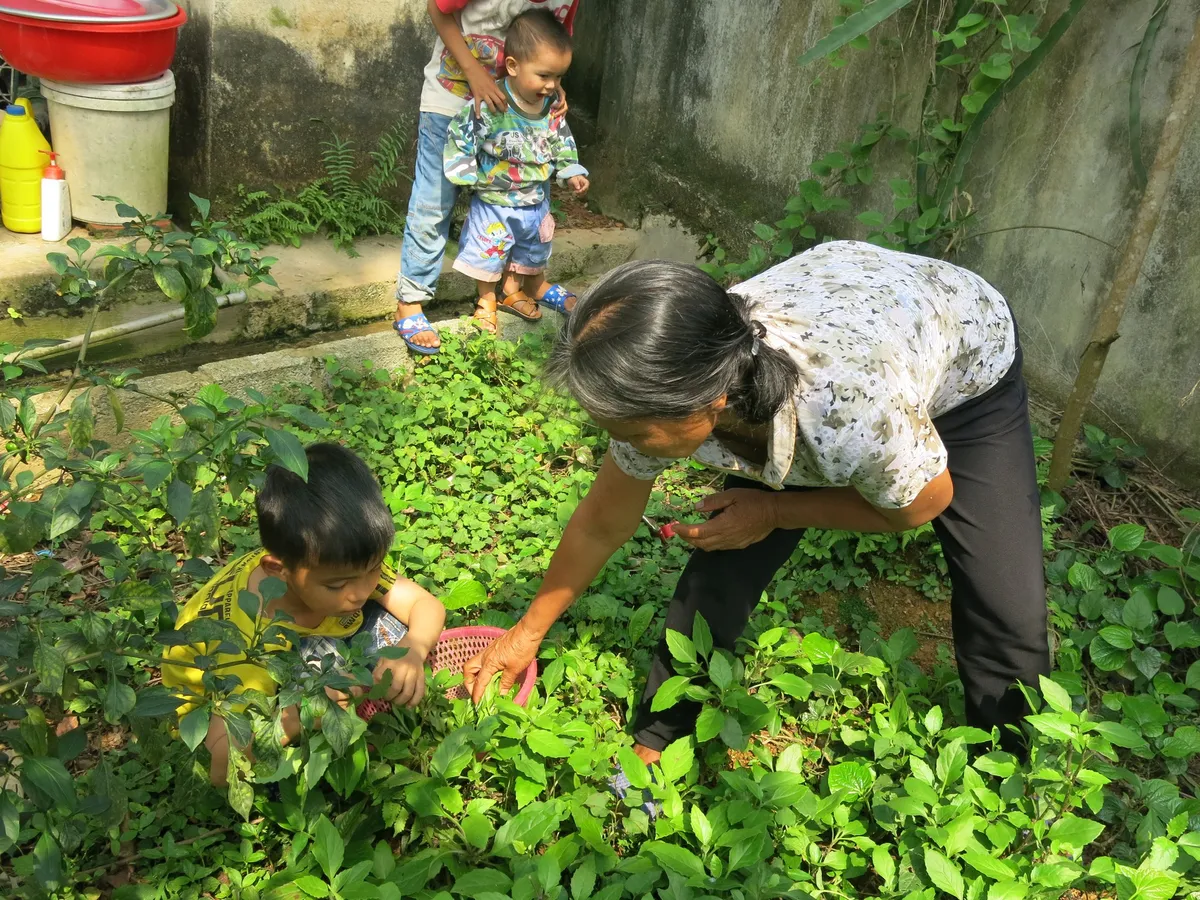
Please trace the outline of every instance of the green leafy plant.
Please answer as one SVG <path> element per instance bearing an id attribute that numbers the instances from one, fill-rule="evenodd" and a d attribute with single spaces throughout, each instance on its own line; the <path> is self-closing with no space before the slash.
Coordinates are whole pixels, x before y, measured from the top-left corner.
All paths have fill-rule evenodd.
<path id="1" fill-rule="evenodd" d="M 277 188 L 275 195 L 263 190 L 252 191 L 239 184 L 238 201 L 230 217 L 240 229 L 252 239 L 260 242 L 299 246 L 302 239 L 323 229 L 338 248 L 355 257 L 354 240 L 365 235 L 401 233 L 405 219 L 383 195 L 384 190 L 394 187 L 401 172 L 400 163 L 406 140 L 406 132 L 397 124 L 380 135 L 375 148 L 370 152 L 371 166 L 364 178 L 356 178 L 357 161 L 354 143 L 331 131 L 330 138 L 322 143 L 325 175 L 290 196 Z"/>
<path id="2" fill-rule="evenodd" d="M 191 195 L 198 217 L 191 222 L 191 232 L 166 226 L 163 216 L 144 213 L 114 197 L 101 198 L 114 203 L 119 217 L 129 220 L 121 232 L 131 240 L 121 245 L 105 245 L 94 250 L 87 238 L 75 237 L 67 242 L 72 254 L 53 252 L 46 257 L 58 277 L 57 292 L 69 307 L 84 305 L 99 310 L 104 303 L 111 302 L 138 274 L 150 272 L 157 287 L 165 296 L 182 304 L 186 312 L 185 324 L 191 338 L 204 337 L 215 327 L 219 296 L 237 289 L 248 289 L 259 283 L 276 285 L 269 271 L 274 259 L 257 257 L 258 246 L 240 237 L 223 222 L 210 219 L 210 201 Z"/>
<path id="3" fill-rule="evenodd" d="M 399 527 L 393 562 L 449 601 L 451 623 L 511 624 L 530 599 L 564 524 L 593 478 L 606 441 L 571 404 L 546 394 L 538 372 L 547 347 L 535 338 L 518 347 L 446 335 L 447 349 L 403 381 L 383 370 L 350 371 L 330 361 L 325 388 L 234 399 L 214 386 L 164 405 L 165 417 L 123 445 L 101 443 L 67 401 L 17 466 L 7 460 L 8 512 L 0 516 L 0 534 L 21 536 L 20 522 L 51 522 L 6 556 L 0 584 L 0 870 L 7 897 L 81 896 L 117 875 L 119 897 L 209 895 L 215 898 L 565 898 L 858 897 L 1057 898 L 1070 891 L 1168 900 L 1200 890 L 1200 808 L 1191 771 L 1200 750 L 1196 535 L 1174 547 L 1153 543 L 1135 523 L 1113 527 L 1103 547 L 1051 538 L 1047 563 L 1057 671 L 1030 691 L 1028 763 L 997 749 L 995 735 L 964 726 L 956 675 L 947 665 L 914 663 L 919 637 L 908 627 L 883 635 L 869 623 L 845 642 L 805 608 L 813 589 L 857 598 L 861 585 L 899 574 L 917 584 L 945 585 L 934 543 L 926 534 L 870 540 L 811 532 L 765 596 L 735 654 L 716 646 L 703 619 L 666 638 L 678 671 L 653 701 L 661 709 L 689 699 L 702 705 L 698 732 L 668 746 L 658 764 L 643 766 L 626 733 L 686 548 L 637 533 L 544 643 L 537 686 L 523 709 L 491 688 L 480 705 L 445 697 L 460 676 L 438 675 L 421 710 L 383 712 L 367 722 L 329 702 L 324 688 L 369 687 L 371 661 L 354 641 L 344 647 L 345 669 L 307 669 L 291 651 L 266 654 L 265 641 L 287 621 L 265 621 L 251 640 L 202 625 L 173 632 L 176 607 L 227 558 L 255 547 L 250 491 L 268 460 L 298 467 L 303 439 L 341 439 L 377 472 Z M 172 729 L 178 702 L 156 679 L 164 645 L 197 639 L 223 640 L 268 664 L 280 693 L 234 706 L 230 673 L 204 659 L 207 696 Z M 202 732 L 212 714 L 225 716 L 240 743 L 254 737 L 254 754 L 234 753 L 232 788 L 222 795 L 208 787 Z M 650 514 L 663 519 L 713 486 L 702 472 L 668 472 L 650 502 Z M 278 709 L 293 702 L 324 721 L 291 746 L 278 741 Z M 95 401 L 136 390 L 136 376 L 86 374 Z M 623 802 L 604 788 L 617 758 L 635 787 Z M 660 808 L 654 820 L 641 809 L 645 790 Z"/>

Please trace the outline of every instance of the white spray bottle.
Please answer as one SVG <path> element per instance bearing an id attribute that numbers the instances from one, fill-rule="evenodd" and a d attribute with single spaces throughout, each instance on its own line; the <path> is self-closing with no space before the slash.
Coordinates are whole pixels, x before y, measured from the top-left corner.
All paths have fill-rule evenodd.
<path id="1" fill-rule="evenodd" d="M 57 165 L 57 153 L 50 151 L 41 151 L 50 157 L 49 165 L 44 170 L 41 185 L 42 236 L 45 241 L 56 242 L 63 240 L 71 231 L 72 221 L 70 193 L 63 169 Z"/>

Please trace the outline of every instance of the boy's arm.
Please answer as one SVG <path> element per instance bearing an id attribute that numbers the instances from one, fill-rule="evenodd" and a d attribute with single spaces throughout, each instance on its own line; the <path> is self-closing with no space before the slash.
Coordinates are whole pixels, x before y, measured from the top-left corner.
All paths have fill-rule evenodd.
<path id="1" fill-rule="evenodd" d="M 474 109 L 468 104 L 450 123 L 443 155 L 443 169 L 447 180 L 456 185 L 466 187 L 475 186 L 479 177 L 477 156 L 478 152 L 477 123 Z"/>
<path id="2" fill-rule="evenodd" d="M 477 113 L 485 101 L 492 110 L 501 111 L 507 109 L 507 100 L 495 79 L 470 51 L 465 41 L 459 22 L 453 14 L 467 5 L 468 0 L 428 0 L 428 12 L 434 26 L 445 46 L 461 68 L 470 88 Z"/>
<path id="3" fill-rule="evenodd" d="M 559 120 L 551 125 L 551 146 L 553 157 L 553 165 L 558 179 L 563 182 L 578 176 L 588 176 L 588 170 L 580 164 L 577 146 L 569 127 L 564 120 Z"/>
<path id="4" fill-rule="evenodd" d="M 422 587 L 406 579 L 399 579 L 379 602 L 383 608 L 407 626 L 408 632 L 398 644 L 418 653 L 422 662 L 430 655 L 443 630 L 446 612 L 441 602 Z"/>

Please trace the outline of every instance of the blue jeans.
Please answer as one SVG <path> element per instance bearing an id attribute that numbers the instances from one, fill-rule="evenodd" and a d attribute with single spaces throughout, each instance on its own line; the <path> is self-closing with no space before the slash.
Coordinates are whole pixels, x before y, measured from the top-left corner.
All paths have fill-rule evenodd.
<path id="1" fill-rule="evenodd" d="M 457 187 L 446 179 L 443 169 L 443 155 L 451 118 L 437 113 L 421 112 L 419 119 L 417 149 L 413 183 L 406 220 L 397 287 L 397 300 L 406 303 L 422 304 L 432 300 L 438 279 L 441 272 L 452 212 L 457 196 Z"/>

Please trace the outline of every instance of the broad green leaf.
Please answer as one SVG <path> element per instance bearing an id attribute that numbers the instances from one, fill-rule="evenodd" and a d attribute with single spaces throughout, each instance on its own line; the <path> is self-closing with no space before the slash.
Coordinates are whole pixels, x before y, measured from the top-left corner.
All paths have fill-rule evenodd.
<path id="1" fill-rule="evenodd" d="M 85 450 L 91 442 L 94 430 L 95 418 L 91 400 L 92 389 L 88 388 L 80 392 L 74 399 L 71 404 L 68 416 L 67 427 L 72 446 L 78 450 Z"/>
<path id="2" fill-rule="evenodd" d="M 697 660 L 697 655 L 695 647 L 692 641 L 680 632 L 670 629 L 666 630 L 666 640 L 672 657 L 678 662 L 695 664 Z"/>
<path id="3" fill-rule="evenodd" d="M 700 717 L 696 721 L 696 738 L 701 744 L 716 737 L 725 726 L 725 714 L 715 707 L 705 707 L 701 710 Z"/>
<path id="4" fill-rule="evenodd" d="M 493 868 L 482 867 L 466 871 L 456 879 L 451 889 L 452 893 L 473 900 L 488 891 L 502 896 L 508 893 L 512 884 L 512 879 L 503 871 Z"/>
<path id="5" fill-rule="evenodd" d="M 743 829 L 739 835 L 737 841 L 732 845 L 729 856 L 728 871 L 733 872 L 756 864 L 766 859 L 774 851 L 774 845 L 765 827 L 750 829 Z"/>
<path id="6" fill-rule="evenodd" d="M 692 682 L 688 677 L 676 675 L 669 678 L 660 686 L 651 702 L 651 712 L 657 712 L 674 707 L 683 697 L 685 691 Z"/>
<path id="7" fill-rule="evenodd" d="M 38 885 L 43 889 L 53 891 L 61 887 L 64 881 L 62 852 L 58 844 L 48 831 L 43 831 L 33 849 L 33 874 Z"/>
<path id="8" fill-rule="evenodd" d="M 1039 681 L 1044 700 L 1051 709 L 1061 713 L 1072 711 L 1072 703 L 1070 695 L 1061 685 L 1044 675 L 1039 677 Z"/>
<path id="9" fill-rule="evenodd" d="M 50 694 L 61 694 L 67 663 L 65 658 L 61 651 L 47 642 L 39 641 L 35 647 L 33 655 L 34 670 L 40 680 L 38 691 Z"/>
<path id="10" fill-rule="evenodd" d="M 487 593 L 483 585 L 473 580 L 460 580 L 453 583 L 448 593 L 441 598 L 443 604 L 447 610 L 458 610 L 480 605 L 487 602 Z"/>
<path id="11" fill-rule="evenodd" d="M 267 438 L 268 444 L 277 462 L 306 481 L 308 476 L 308 460 L 303 446 L 297 437 L 289 432 L 273 428 L 265 428 L 264 433 Z"/>
<path id="12" fill-rule="evenodd" d="M 76 805 L 76 796 L 73 779 L 59 759 L 44 757 L 31 757 L 23 760 L 19 769 L 20 777 L 27 789 L 32 789 L 49 800 L 51 807 L 67 811 L 73 810 Z"/>
<path id="13" fill-rule="evenodd" d="M 1117 671 L 1124 665 L 1129 656 L 1128 652 L 1115 647 L 1101 637 L 1097 636 L 1088 645 L 1088 651 L 1092 661 L 1099 670 L 1108 672 Z"/>
<path id="14" fill-rule="evenodd" d="M 1175 616 L 1183 614 L 1185 610 L 1185 602 L 1183 598 L 1174 588 L 1164 585 L 1159 588 L 1157 599 L 1158 610 L 1164 615 Z"/>
<path id="15" fill-rule="evenodd" d="M 647 603 L 638 607 L 630 617 L 629 626 L 630 647 L 637 645 L 654 617 L 656 611 L 653 605 Z"/>
<path id="16" fill-rule="evenodd" d="M 960 870 L 955 864 L 937 850 L 927 847 L 924 852 L 924 860 L 927 873 L 934 886 L 943 891 L 961 900 L 964 896 L 964 881 Z"/>
<path id="17" fill-rule="evenodd" d="M 685 776 L 691 769 L 694 762 L 693 738 L 689 736 L 674 741 L 664 749 L 659 763 L 664 775 L 669 782 L 674 782 Z"/>
<path id="18" fill-rule="evenodd" d="M 1113 744 L 1119 747 L 1132 749 L 1141 747 L 1145 745 L 1145 740 L 1134 730 L 1123 724 L 1114 722 L 1099 722 L 1094 725 L 1095 730 Z"/>
<path id="19" fill-rule="evenodd" d="M 123 683 L 115 676 L 110 677 L 103 701 L 103 712 L 105 720 L 110 724 L 118 724 L 122 718 L 133 710 L 137 703 L 137 697 L 132 687 Z"/>
<path id="20" fill-rule="evenodd" d="M 571 747 L 563 740 L 547 731 L 538 729 L 530 732 L 525 738 L 527 745 L 536 753 L 547 758 L 565 758 L 571 754 Z"/>
<path id="21" fill-rule="evenodd" d="M 651 776 L 645 764 L 633 751 L 630 747 L 622 746 L 617 750 L 617 759 L 632 788 L 639 791 L 648 787 L 651 782 Z"/>
<path id="22" fill-rule="evenodd" d="M 587 900 L 593 896 L 596 882 L 596 859 L 594 854 L 588 854 L 573 873 L 570 884 L 571 900 Z"/>
<path id="23" fill-rule="evenodd" d="M 801 66 L 805 66 L 816 60 L 829 55 L 869 32 L 881 23 L 910 4 L 913 0 L 875 0 L 858 11 L 846 17 L 845 21 L 833 29 L 830 33 L 802 55 L 797 62 Z"/>
<path id="24" fill-rule="evenodd" d="M 807 700 L 812 694 L 812 687 L 810 683 L 801 677 L 790 673 L 786 673 L 775 676 L 770 683 L 789 696 L 802 701 Z"/>
<path id="25" fill-rule="evenodd" d="M 460 825 L 469 844 L 479 850 L 486 850 L 494 832 L 494 828 L 490 820 L 484 815 L 480 813 L 466 815 L 461 821 Z"/>
<path id="26" fill-rule="evenodd" d="M 874 777 L 869 767 L 857 762 L 838 763 L 828 770 L 828 779 L 830 794 L 845 790 L 848 794 L 847 799 L 856 799 L 866 796 L 874 782 Z"/>
<path id="27" fill-rule="evenodd" d="M 1104 830 L 1103 823 L 1070 814 L 1066 814 L 1054 822 L 1049 831 L 1049 840 L 1064 843 L 1079 851 L 1097 839 Z"/>
<path id="28" fill-rule="evenodd" d="M 699 805 L 692 805 L 690 813 L 690 823 L 692 832 L 703 847 L 707 847 L 711 842 L 713 834 L 713 828 L 703 810 Z M 1200 853 L 1200 843 L 1196 851 Z"/>
<path id="29" fill-rule="evenodd" d="M 1108 539 L 1111 546 L 1116 550 L 1126 553 L 1134 551 L 1144 542 L 1146 531 L 1144 526 L 1133 524 L 1121 524 L 1110 529 L 1108 533 Z"/>
<path id="30" fill-rule="evenodd" d="M 934 705 L 927 713 L 924 719 L 924 726 L 926 730 L 931 736 L 937 734 L 941 730 L 944 721 L 943 712 L 940 706 Z"/>
<path id="31" fill-rule="evenodd" d="M 960 739 L 954 739 L 941 748 L 936 765 L 936 775 L 943 786 L 948 787 L 957 783 L 967 765 L 967 754 L 964 742 Z"/>
<path id="32" fill-rule="evenodd" d="M 720 731 L 720 738 L 730 749 L 741 750 L 745 749 L 747 741 L 741 725 L 738 720 L 731 715 L 725 715 Z"/>
<path id="33" fill-rule="evenodd" d="M 993 883 L 988 890 L 987 900 L 1023 900 L 1029 894 L 1029 885 L 1023 882 L 1011 881 Z"/>
<path id="34" fill-rule="evenodd" d="M 204 742 L 208 732 L 210 715 L 207 707 L 199 707 L 190 711 L 180 720 L 179 727 L 180 736 L 189 750 L 195 751 L 200 744 Z"/>
<path id="35" fill-rule="evenodd" d="M 705 878 L 707 874 L 703 862 L 691 851 L 679 845 L 656 840 L 650 841 L 643 845 L 642 850 L 652 856 L 658 864 L 667 870 L 688 879 L 697 878 Z"/>
<path id="36" fill-rule="evenodd" d="M 878 845 L 872 849 L 872 864 L 876 873 L 886 887 L 891 887 L 896 874 L 896 863 L 887 847 L 882 845 Z"/>
<path id="37" fill-rule="evenodd" d="M 1100 587 L 1102 583 L 1100 577 L 1091 566 L 1081 562 L 1075 562 L 1068 571 L 1068 579 L 1071 586 L 1083 592 L 1091 591 Z"/>
<path id="38" fill-rule="evenodd" d="M 1065 721 L 1062 715 L 1057 713 L 1044 713 L 1026 717 L 1026 721 L 1030 724 L 1040 733 L 1050 738 L 1064 742 L 1069 742 L 1074 739 L 1076 732 L 1069 723 Z"/>
<path id="39" fill-rule="evenodd" d="M 313 835 L 312 853 L 328 879 L 332 879 L 341 869 L 345 850 L 343 838 L 334 825 L 325 816 L 321 816 Z"/>
<path id="40" fill-rule="evenodd" d="M 1170 758 L 1183 759 L 1192 757 L 1200 752 L 1200 730 L 1195 726 L 1187 725 L 1177 728 L 1171 737 L 1167 739 L 1162 746 L 1162 754 Z"/>
<path id="41" fill-rule="evenodd" d="M 161 264 L 153 266 L 153 275 L 156 283 L 163 294 L 175 301 L 182 301 L 188 297 L 189 291 L 187 283 L 183 276 L 176 267 Z"/>
<path id="42" fill-rule="evenodd" d="M 1110 645 L 1121 650 L 1131 650 L 1136 645 L 1131 629 L 1123 625 L 1111 625 L 1103 628 L 1098 632 L 1099 636 Z"/>
<path id="43" fill-rule="evenodd" d="M 1126 602 L 1122 610 L 1122 620 L 1124 624 L 1135 631 L 1147 629 L 1154 625 L 1156 617 L 1149 598 L 1145 592 L 1137 590 Z"/>
<path id="44" fill-rule="evenodd" d="M 1008 862 L 996 858 L 978 850 L 966 850 L 963 855 L 964 861 L 982 875 L 1000 881 L 1009 881 L 1015 878 L 1016 873 Z"/>
<path id="45" fill-rule="evenodd" d="M 1161 669 L 1165 658 L 1155 647 L 1135 648 L 1130 654 L 1130 658 L 1139 672 L 1148 679 L 1153 679 Z"/>
<path id="46" fill-rule="evenodd" d="M 320 900 L 329 896 L 329 886 L 319 878 L 312 875 L 302 875 L 297 877 L 293 883 L 307 896 Z"/>
<path id="47" fill-rule="evenodd" d="M 715 686 L 723 691 L 729 687 L 733 680 L 733 670 L 730 663 L 722 651 L 715 651 L 709 661 L 709 676 Z"/>
<path id="48" fill-rule="evenodd" d="M 191 512 L 193 501 L 193 493 L 191 488 L 179 479 L 174 479 L 168 487 L 167 492 L 167 503 L 168 511 L 177 524 L 181 524 L 185 521 Z"/>
<path id="49" fill-rule="evenodd" d="M 713 640 L 710 628 L 706 620 L 700 613 L 696 613 L 693 623 L 692 641 L 700 657 L 708 658 L 713 651 Z"/>

